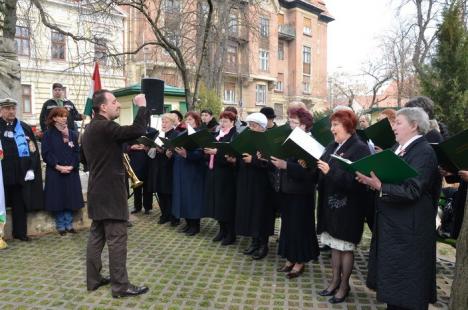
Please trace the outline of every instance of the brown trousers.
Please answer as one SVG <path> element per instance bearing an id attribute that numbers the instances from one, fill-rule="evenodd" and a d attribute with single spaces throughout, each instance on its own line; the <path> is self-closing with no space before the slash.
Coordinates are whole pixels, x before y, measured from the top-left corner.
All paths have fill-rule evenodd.
<path id="1" fill-rule="evenodd" d="M 90 230 L 90 234 L 88 240 L 86 258 L 86 265 L 87 289 L 90 290 L 96 289 L 102 278 L 101 274 L 102 264 L 101 256 L 105 243 L 107 242 L 109 257 L 109 267 L 112 292 L 118 293 L 126 291 L 129 284 L 126 266 L 127 250 L 127 221 L 115 220 L 102 220 L 98 221 L 93 221 Z"/>

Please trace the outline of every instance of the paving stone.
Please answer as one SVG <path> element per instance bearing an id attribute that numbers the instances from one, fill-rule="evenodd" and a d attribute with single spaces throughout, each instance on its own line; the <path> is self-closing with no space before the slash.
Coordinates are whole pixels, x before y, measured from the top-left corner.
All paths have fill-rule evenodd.
<path id="1" fill-rule="evenodd" d="M 153 210 L 150 215 L 139 214 L 132 217 L 133 227 L 129 229 L 127 266 L 130 280 L 134 283 L 147 285 L 151 288 L 147 294 L 133 298 L 115 299 L 111 298 L 109 286 L 93 292 L 87 292 L 85 285 L 85 254 L 88 231 L 81 231 L 75 235 L 60 236 L 53 234 L 34 239 L 28 243 L 10 240 L 9 248 L 0 252 L 2 266 L 0 276 L 0 309 L 196 309 L 345 309 L 358 310 L 385 309 L 385 305 L 377 302 L 374 293 L 365 286 L 370 235 L 367 230 L 355 254 L 355 267 L 351 280 L 352 289 L 346 304 L 330 305 L 325 297 L 318 296 L 317 292 L 325 288 L 331 275 L 330 252 L 323 252 L 317 263 L 308 263 L 303 276 L 289 281 L 283 273 L 277 273 L 276 268 L 285 262 L 277 256 L 277 235 L 270 238 L 270 253 L 264 260 L 255 261 L 241 253 L 249 244 L 249 238 L 239 238 L 235 245 L 225 247 L 211 241 L 218 229 L 214 220 L 203 219 L 201 233 L 195 237 L 187 237 L 178 231 L 182 228 L 156 224 L 160 212 Z M 438 302 L 429 309 L 447 309 L 455 265 L 445 257 L 437 260 L 437 276 Z M 108 253 L 106 248 L 103 254 L 103 273 L 108 274 Z M 280 228 L 278 220 L 276 230 Z"/>

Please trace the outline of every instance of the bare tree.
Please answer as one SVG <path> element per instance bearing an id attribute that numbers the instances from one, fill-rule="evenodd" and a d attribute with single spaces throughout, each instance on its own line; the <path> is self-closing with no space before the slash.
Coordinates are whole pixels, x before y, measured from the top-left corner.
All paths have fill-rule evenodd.
<path id="1" fill-rule="evenodd" d="M 388 95 L 378 96 L 379 92 L 385 84 L 393 78 L 392 73 L 386 62 L 369 61 L 365 67 L 362 70 L 364 77 L 370 80 L 370 92 L 372 96 L 371 102 L 367 108 L 371 108 L 388 98 Z"/>

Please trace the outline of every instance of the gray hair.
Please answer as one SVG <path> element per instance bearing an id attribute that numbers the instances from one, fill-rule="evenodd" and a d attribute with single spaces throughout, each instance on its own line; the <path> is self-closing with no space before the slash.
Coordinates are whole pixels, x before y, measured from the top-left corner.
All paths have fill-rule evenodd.
<path id="1" fill-rule="evenodd" d="M 406 107 L 397 111 L 397 116 L 401 115 L 405 117 L 408 121 L 410 123 L 415 123 L 417 126 L 418 133 L 424 135 L 428 132 L 430 128 L 430 124 L 428 115 L 427 114 L 422 108 L 418 107 Z"/>
<path id="2" fill-rule="evenodd" d="M 429 97 L 423 96 L 418 96 L 411 98 L 405 105 L 405 107 L 419 107 L 423 109 L 428 115 L 429 119 L 434 119 L 434 103 Z"/>
<path id="3" fill-rule="evenodd" d="M 360 115 L 359 119 L 362 117 L 368 121 L 370 124 L 371 120 L 371 116 L 368 114 L 363 114 L 361 115 Z"/>

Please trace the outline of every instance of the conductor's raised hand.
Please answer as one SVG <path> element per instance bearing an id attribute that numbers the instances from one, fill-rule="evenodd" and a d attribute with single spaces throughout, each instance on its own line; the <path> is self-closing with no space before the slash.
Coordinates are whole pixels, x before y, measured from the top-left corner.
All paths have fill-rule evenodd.
<path id="1" fill-rule="evenodd" d="M 330 167 L 328 163 L 321 160 L 318 160 L 317 162 L 317 166 L 320 171 L 325 175 L 330 171 Z"/>
<path id="2" fill-rule="evenodd" d="M 182 147 L 178 148 L 180 147 L 176 147 L 175 150 L 177 154 L 185 158 L 187 157 L 187 152 L 185 148 Z"/>
<path id="3" fill-rule="evenodd" d="M 146 107 L 146 98 L 144 94 L 139 94 L 134 97 L 133 102 L 136 106 L 141 107 Z"/>
<path id="4" fill-rule="evenodd" d="M 271 156 L 271 162 L 276 168 L 286 170 L 287 168 L 287 162 L 284 160 L 277 158 L 273 156 Z"/>

